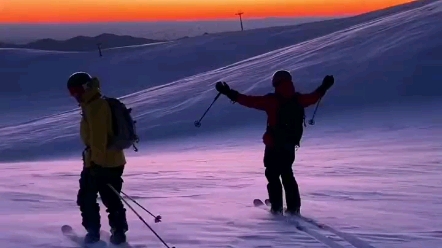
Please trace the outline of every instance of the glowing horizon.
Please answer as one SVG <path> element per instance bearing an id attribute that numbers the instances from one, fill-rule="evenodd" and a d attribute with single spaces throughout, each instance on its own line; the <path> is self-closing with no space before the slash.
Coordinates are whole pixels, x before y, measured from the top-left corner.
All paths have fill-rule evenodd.
<path id="1" fill-rule="evenodd" d="M 4 0 L 0 5 L 0 23 L 73 23 L 96 22 L 120 22 L 143 21 L 180 21 L 226 19 L 235 18 L 234 14 L 240 10 L 244 12 L 244 18 L 287 17 L 319 17 L 353 15 L 393 6 L 412 1 L 410 0 L 365 0 L 361 1 L 351 0 L 271 0 L 225 0 L 221 1 L 209 0 L 130 0 L 82 0 L 72 1 L 36 0 Z"/>

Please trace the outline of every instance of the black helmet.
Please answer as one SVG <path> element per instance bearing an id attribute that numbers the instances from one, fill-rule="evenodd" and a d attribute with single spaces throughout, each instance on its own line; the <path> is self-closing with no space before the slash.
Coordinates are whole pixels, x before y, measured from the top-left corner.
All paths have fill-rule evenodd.
<path id="1" fill-rule="evenodd" d="M 290 73 L 291 72 L 289 72 L 285 70 L 279 70 L 274 73 L 272 80 L 272 85 L 275 87 L 280 83 L 284 81 L 287 81 L 291 82 L 292 81 L 292 77 Z"/>
<path id="2" fill-rule="evenodd" d="M 85 72 L 74 72 L 69 78 L 67 84 L 67 88 L 72 88 L 81 86 L 88 83 L 92 81 L 92 79 L 91 75 Z"/>

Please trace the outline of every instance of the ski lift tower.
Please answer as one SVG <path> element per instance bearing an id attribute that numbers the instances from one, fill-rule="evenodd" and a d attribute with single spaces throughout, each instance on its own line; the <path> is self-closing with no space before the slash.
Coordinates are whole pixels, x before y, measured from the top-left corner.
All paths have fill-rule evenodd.
<path id="1" fill-rule="evenodd" d="M 245 12 L 240 11 L 234 15 L 238 15 L 239 17 L 241 27 L 241 31 L 244 31 L 243 25 L 242 16 L 244 13 Z"/>
<path id="2" fill-rule="evenodd" d="M 102 57 L 103 56 L 102 53 L 101 46 L 102 44 L 101 43 L 97 43 L 98 53 L 99 51 L 99 56 Z"/>

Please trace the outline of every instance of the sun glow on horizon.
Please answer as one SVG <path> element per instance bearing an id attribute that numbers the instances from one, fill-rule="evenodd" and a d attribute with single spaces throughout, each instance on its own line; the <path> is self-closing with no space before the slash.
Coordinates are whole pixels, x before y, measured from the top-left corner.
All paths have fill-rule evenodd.
<path id="1" fill-rule="evenodd" d="M 139 21 L 194 20 L 202 20 L 234 18 L 234 14 L 240 10 L 244 11 L 244 18 L 283 17 L 293 17 L 338 16 L 358 14 L 409 2 L 411 0 L 364 0 L 360 1 L 352 0 L 233 0 L 218 1 L 214 0 L 124 0 L 87 0 L 65 1 L 43 0 L 1 0 L 0 5 L 0 23 L 65 23 L 98 22 Z"/>

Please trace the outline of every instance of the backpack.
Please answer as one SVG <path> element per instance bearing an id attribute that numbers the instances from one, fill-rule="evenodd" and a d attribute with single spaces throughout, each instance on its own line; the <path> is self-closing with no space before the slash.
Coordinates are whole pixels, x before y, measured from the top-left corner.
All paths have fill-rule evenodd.
<path id="1" fill-rule="evenodd" d="M 293 144 L 297 147 L 300 147 L 300 143 L 305 125 L 305 110 L 303 106 L 299 103 L 298 98 L 298 94 L 297 94 L 291 98 L 286 99 L 276 95 L 274 96 L 278 99 L 279 105 L 277 113 L 277 118 L 276 125 L 271 128 L 271 132 L 276 144 Z"/>
<path id="2" fill-rule="evenodd" d="M 139 151 L 134 144 L 139 142 L 138 134 L 137 136 L 136 131 L 136 126 L 135 128 L 136 121 L 134 121 L 131 115 L 132 108 L 128 109 L 124 103 L 117 99 L 113 98 L 103 97 L 108 103 L 111 109 L 112 121 L 113 136 L 109 137 L 108 146 L 108 150 L 123 150 L 128 148 L 133 147 L 135 152 Z"/>

